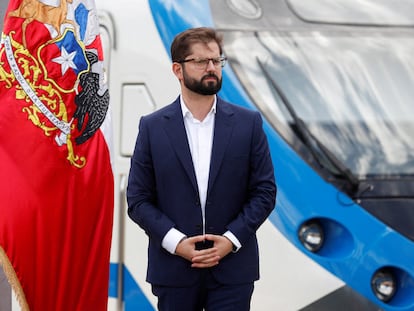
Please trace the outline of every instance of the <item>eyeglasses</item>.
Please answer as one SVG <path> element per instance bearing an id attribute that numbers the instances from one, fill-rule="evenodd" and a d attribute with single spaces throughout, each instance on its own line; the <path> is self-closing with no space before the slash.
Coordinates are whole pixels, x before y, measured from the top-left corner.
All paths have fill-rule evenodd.
<path id="1" fill-rule="evenodd" d="M 206 69 L 210 61 L 211 61 L 216 68 L 223 67 L 225 66 L 227 59 L 226 57 L 218 57 L 216 58 L 194 58 L 177 61 L 179 63 L 183 63 L 190 62 L 198 69 Z"/>

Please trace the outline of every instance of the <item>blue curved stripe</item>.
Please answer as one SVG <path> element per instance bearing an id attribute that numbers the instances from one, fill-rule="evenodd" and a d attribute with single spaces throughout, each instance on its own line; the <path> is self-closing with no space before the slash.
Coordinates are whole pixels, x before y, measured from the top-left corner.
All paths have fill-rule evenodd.
<path id="1" fill-rule="evenodd" d="M 118 298 L 118 279 L 119 281 L 118 272 L 118 268 L 119 264 L 114 263 L 110 263 L 110 267 L 109 284 L 108 296 L 112 298 Z"/>
<path id="2" fill-rule="evenodd" d="M 127 268 L 123 265 L 124 281 L 124 288 L 123 295 L 124 307 L 124 311 L 156 311 L 152 306 L 147 298 L 144 294 L 139 286 L 136 282 L 132 275 Z"/>
<path id="3" fill-rule="evenodd" d="M 124 311 L 155 311 L 148 299 L 143 292 L 126 266 L 122 264 L 122 271 L 123 275 L 122 279 L 124 283 L 122 285 L 123 290 L 122 297 L 119 297 L 118 290 L 118 279 L 119 281 L 118 272 L 119 264 L 115 263 L 111 263 L 110 266 L 109 291 L 108 296 L 112 298 L 121 298 L 124 303 Z"/>
<path id="4" fill-rule="evenodd" d="M 149 3 L 153 18 L 158 29 L 160 36 L 167 51 L 170 53 L 170 45 L 173 39 L 177 34 L 186 29 L 192 27 L 212 26 L 213 22 L 211 18 L 210 9 L 208 1 L 203 0 L 191 1 L 161 0 L 149 0 Z"/>

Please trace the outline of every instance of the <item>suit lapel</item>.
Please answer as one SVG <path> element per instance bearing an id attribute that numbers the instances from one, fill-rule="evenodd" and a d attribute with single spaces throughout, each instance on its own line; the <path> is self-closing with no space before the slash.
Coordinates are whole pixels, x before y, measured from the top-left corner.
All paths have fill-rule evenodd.
<path id="1" fill-rule="evenodd" d="M 181 108 L 178 98 L 171 106 L 171 109 L 166 110 L 164 117 L 164 129 L 179 160 L 191 181 L 194 188 L 198 193 L 198 187 L 190 150 L 185 128 Z M 210 169 L 208 187 L 208 191 L 211 190 L 220 169 L 224 155 L 231 137 L 231 135 L 233 128 L 233 111 L 230 105 L 224 102 L 218 97 L 217 102 L 215 120 L 214 133 Z"/>
<path id="2" fill-rule="evenodd" d="M 164 115 L 164 128 L 166 133 L 170 140 L 172 146 L 180 162 L 191 181 L 191 182 L 198 193 L 198 189 L 192 159 L 183 119 L 179 99 L 178 99 L 171 105 L 171 109 L 167 110 Z"/>
<path id="3" fill-rule="evenodd" d="M 217 100 L 217 110 L 215 118 L 214 134 L 213 141 L 210 169 L 208 187 L 208 193 L 212 188 L 212 187 L 220 169 L 224 155 L 231 137 L 232 132 L 233 128 L 233 111 L 230 105 L 224 102 L 218 97 Z"/>

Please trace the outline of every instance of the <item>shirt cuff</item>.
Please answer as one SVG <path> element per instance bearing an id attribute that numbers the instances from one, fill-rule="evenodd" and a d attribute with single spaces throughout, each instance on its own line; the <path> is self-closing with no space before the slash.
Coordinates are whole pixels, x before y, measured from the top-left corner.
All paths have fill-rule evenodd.
<path id="1" fill-rule="evenodd" d="M 162 247 L 172 254 L 175 254 L 176 247 L 183 238 L 186 238 L 186 235 L 185 235 L 176 229 L 175 228 L 171 228 L 164 237 L 162 241 Z"/>
<path id="2" fill-rule="evenodd" d="M 222 235 L 229 239 L 232 243 L 234 247 L 233 248 L 233 252 L 237 252 L 242 246 L 241 244 L 234 234 L 230 231 L 227 231 Z"/>

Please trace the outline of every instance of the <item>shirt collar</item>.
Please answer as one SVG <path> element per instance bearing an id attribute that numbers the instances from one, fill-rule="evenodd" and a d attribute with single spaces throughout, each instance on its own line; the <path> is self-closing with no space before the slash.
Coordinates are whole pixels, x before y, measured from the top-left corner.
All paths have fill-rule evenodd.
<path id="1" fill-rule="evenodd" d="M 192 115 L 188 108 L 187 107 L 182 96 L 180 96 L 180 104 L 182 112 L 184 118 L 188 115 Z M 215 95 L 214 100 L 214 101 L 211 109 L 209 113 L 210 114 L 215 114 L 216 112 L 217 95 L 216 97 Z"/>

